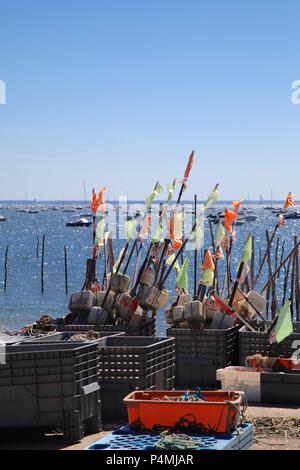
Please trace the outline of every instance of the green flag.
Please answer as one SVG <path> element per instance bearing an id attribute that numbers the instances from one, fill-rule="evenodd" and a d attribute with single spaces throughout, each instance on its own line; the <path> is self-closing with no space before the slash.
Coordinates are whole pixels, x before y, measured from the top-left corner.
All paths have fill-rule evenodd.
<path id="1" fill-rule="evenodd" d="M 161 186 L 159 182 L 157 182 L 154 189 L 149 195 L 146 199 L 145 202 L 147 209 L 151 209 L 150 208 L 155 198 L 159 194 L 163 191 L 163 187 Z"/>
<path id="2" fill-rule="evenodd" d="M 226 234 L 225 230 L 223 226 L 222 222 L 219 222 L 217 232 L 216 245 L 218 248 L 221 244 Z"/>
<path id="3" fill-rule="evenodd" d="M 207 287 L 212 287 L 213 285 L 214 277 L 214 273 L 213 271 L 209 269 L 206 269 L 202 271 L 201 280 L 201 284 L 205 285 Z"/>
<path id="4" fill-rule="evenodd" d="M 172 199 L 174 194 L 176 182 L 176 178 L 171 185 L 170 183 L 167 187 L 168 195 L 167 202 L 170 202 Z"/>
<path id="5" fill-rule="evenodd" d="M 95 240 L 95 244 L 99 246 L 99 247 L 103 246 L 104 232 L 104 227 L 105 223 L 104 218 L 101 218 L 98 223 L 96 227 L 96 233 Z"/>
<path id="6" fill-rule="evenodd" d="M 194 231 L 192 233 L 190 238 L 191 244 L 191 249 L 194 250 L 198 250 L 201 248 L 203 241 L 203 233 L 201 229 L 199 221 L 197 219 L 196 223 L 196 227 Z"/>
<path id="7" fill-rule="evenodd" d="M 176 253 L 174 253 L 166 260 L 166 264 L 169 265 L 171 265 L 173 262 L 176 255 Z M 180 266 L 178 260 L 177 260 L 174 265 L 173 267 L 176 272 L 177 276 L 180 270 Z"/>
<path id="8" fill-rule="evenodd" d="M 204 206 L 205 211 L 207 209 L 217 202 L 219 198 L 220 193 L 219 189 L 219 185 L 217 184 L 213 190 L 209 195 L 207 200 Z"/>
<path id="9" fill-rule="evenodd" d="M 113 273 L 115 273 L 118 267 L 123 254 L 125 249 L 125 247 L 123 247 L 120 251 L 118 258 L 113 267 Z"/>
<path id="10" fill-rule="evenodd" d="M 293 327 L 289 300 L 287 300 L 279 313 L 279 317 L 275 328 L 275 335 L 277 343 L 281 342 L 286 338 L 293 333 Z"/>
<path id="11" fill-rule="evenodd" d="M 137 235 L 136 230 L 137 225 L 137 221 L 134 219 L 130 219 L 125 223 L 126 237 L 128 242 L 132 240 L 136 239 Z"/>
<path id="12" fill-rule="evenodd" d="M 187 270 L 188 266 L 188 260 L 189 259 L 185 258 L 183 264 L 180 269 L 177 276 L 176 283 L 178 288 L 185 289 L 187 292 L 188 290 L 188 274 Z"/>
<path id="13" fill-rule="evenodd" d="M 158 224 L 153 237 L 152 240 L 154 242 L 158 242 L 162 243 L 164 242 L 164 238 L 162 232 L 162 228 L 161 223 L 158 223 Z"/>
<path id="14" fill-rule="evenodd" d="M 251 258 L 252 252 L 252 236 L 249 236 L 244 248 L 244 251 L 242 261 L 243 262 L 246 264 L 248 263 Z"/>

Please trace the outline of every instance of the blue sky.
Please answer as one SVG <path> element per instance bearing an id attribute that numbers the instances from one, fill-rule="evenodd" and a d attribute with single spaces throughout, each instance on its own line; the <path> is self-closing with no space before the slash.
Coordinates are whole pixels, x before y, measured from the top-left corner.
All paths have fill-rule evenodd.
<path id="1" fill-rule="evenodd" d="M 158 179 L 164 185 L 182 175 L 190 150 L 195 149 L 196 159 L 186 197 L 191 198 L 196 192 L 200 199 L 204 199 L 216 182 L 220 183 L 222 199 L 251 197 L 256 200 L 261 192 L 267 200 L 272 186 L 275 198 L 284 198 L 290 189 L 300 200 L 300 177 L 299 139 L 300 107 L 291 103 L 291 82 L 300 78 L 299 22 L 300 4 L 298 0 L 226 0 L 159 0 L 0 0 L 0 79 L 5 81 L 7 88 L 7 104 L 0 106 L 0 152 L 1 172 L 0 199 L 23 198 L 52 199 L 79 199 L 83 197 L 83 178 L 88 188 L 108 186 L 110 198 L 128 192 L 129 198 L 144 198 Z"/>

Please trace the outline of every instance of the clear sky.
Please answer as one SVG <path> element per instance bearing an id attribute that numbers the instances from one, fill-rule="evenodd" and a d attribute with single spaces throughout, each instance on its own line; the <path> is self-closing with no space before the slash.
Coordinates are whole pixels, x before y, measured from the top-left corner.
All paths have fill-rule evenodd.
<path id="1" fill-rule="evenodd" d="M 300 107 L 291 103 L 291 82 L 300 78 L 300 0 L 14 0 L 0 0 L 0 80 L 5 81 L 7 89 L 6 104 L 0 106 L 0 154 L 1 170 L 0 199 L 62 199 L 83 199 L 83 178 L 88 188 L 108 186 L 110 198 L 128 192 L 129 198 L 142 198 L 151 191 L 157 179 L 165 186 L 176 176 L 181 177 L 190 151 L 195 149 L 196 159 L 186 196 L 191 199 L 195 191 L 202 200 L 218 181 L 222 198 L 259 198 L 260 192 L 267 200 L 272 186 L 275 198 L 282 199 L 290 189 L 300 200 Z"/>

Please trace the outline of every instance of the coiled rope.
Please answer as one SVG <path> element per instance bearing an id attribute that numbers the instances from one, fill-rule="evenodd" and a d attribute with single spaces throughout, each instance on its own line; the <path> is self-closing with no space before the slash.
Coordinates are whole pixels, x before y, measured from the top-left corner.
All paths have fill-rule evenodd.
<path id="1" fill-rule="evenodd" d="M 185 434 L 173 434 L 166 431 L 160 434 L 160 440 L 155 444 L 156 449 L 163 450 L 195 450 L 204 445 L 201 440 L 196 440 L 189 436 Z"/>
<path id="2" fill-rule="evenodd" d="M 288 444 L 288 438 L 300 439 L 300 418 L 284 417 L 249 417 L 247 421 L 253 423 L 255 430 L 255 435 L 254 439 L 258 444 L 277 445 L 283 446 Z M 281 442 L 274 442 L 266 441 L 267 438 L 272 439 L 281 439 Z"/>

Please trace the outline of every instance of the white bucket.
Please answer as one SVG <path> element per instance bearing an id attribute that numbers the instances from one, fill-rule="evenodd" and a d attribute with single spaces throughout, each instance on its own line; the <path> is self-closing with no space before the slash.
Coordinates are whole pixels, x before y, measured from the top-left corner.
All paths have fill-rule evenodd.
<path id="1" fill-rule="evenodd" d="M 261 373 L 256 371 L 255 369 L 237 366 L 237 367 L 232 366 L 217 370 L 216 376 L 218 381 L 221 381 L 222 385 L 222 390 L 230 390 L 234 391 L 236 390 L 245 392 L 247 398 L 249 402 L 256 403 L 261 403 Z"/>

